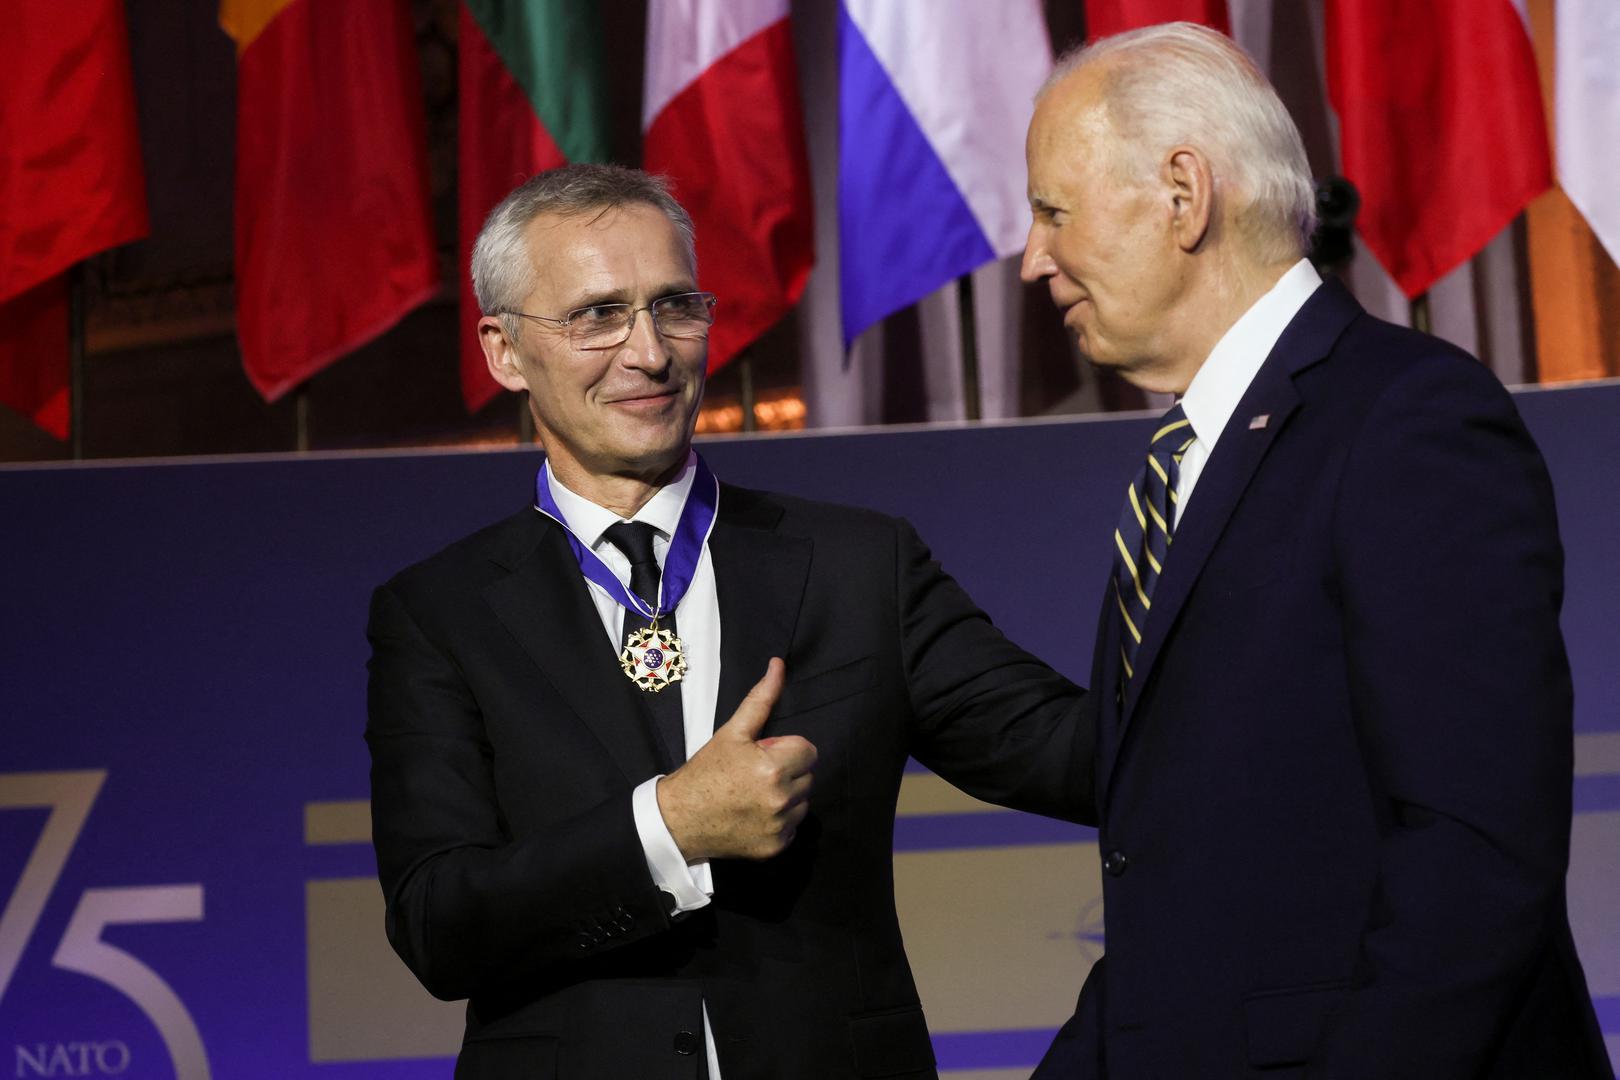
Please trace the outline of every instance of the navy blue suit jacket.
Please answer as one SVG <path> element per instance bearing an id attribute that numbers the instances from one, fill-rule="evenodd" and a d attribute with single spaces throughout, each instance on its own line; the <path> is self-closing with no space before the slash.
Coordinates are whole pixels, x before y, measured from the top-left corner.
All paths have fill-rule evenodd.
<path id="1" fill-rule="evenodd" d="M 1572 694 L 1559 623 L 1563 565 L 1549 476 L 1508 395 L 1486 367 L 1441 341 L 1370 318 L 1339 285 L 1324 284 L 1289 325 L 1222 433 L 1177 529 L 1128 688 L 1119 693 L 1119 620 L 1110 595 L 1102 617 L 1092 687 L 1103 707 L 1096 769 L 1108 949 L 1036 1077 L 1329 1077 L 1353 1079 L 1612 1076 L 1570 935 L 1563 889 L 1571 820 Z"/>

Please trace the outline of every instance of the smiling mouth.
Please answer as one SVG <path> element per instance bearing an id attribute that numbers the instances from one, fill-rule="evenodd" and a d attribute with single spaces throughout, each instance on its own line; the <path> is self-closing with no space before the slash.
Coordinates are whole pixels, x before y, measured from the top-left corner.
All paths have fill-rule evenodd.
<path id="1" fill-rule="evenodd" d="M 649 393 L 623 397 L 609 401 L 609 405 L 636 407 L 651 407 L 660 405 L 677 397 L 677 389 L 662 389 Z"/>

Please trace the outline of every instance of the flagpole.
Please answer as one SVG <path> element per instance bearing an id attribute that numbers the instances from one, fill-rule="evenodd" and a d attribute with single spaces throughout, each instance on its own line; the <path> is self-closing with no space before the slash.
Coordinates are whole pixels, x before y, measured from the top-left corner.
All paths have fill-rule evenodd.
<path id="1" fill-rule="evenodd" d="M 757 431 L 756 404 L 756 395 L 750 349 L 740 353 L 737 361 L 740 384 L 740 397 L 742 414 L 741 421 L 741 430 L 745 432 Z"/>
<path id="2" fill-rule="evenodd" d="M 84 365 L 85 343 L 84 266 L 81 261 L 73 264 L 68 273 L 70 386 L 69 391 L 71 452 L 73 460 L 83 460 L 85 448 L 83 417 L 84 409 Z"/>
<path id="3" fill-rule="evenodd" d="M 1410 301 L 1410 315 L 1412 328 L 1426 334 L 1432 334 L 1432 319 L 1430 305 L 1429 294 L 1425 291 Z"/>
<path id="4" fill-rule="evenodd" d="M 965 419 L 972 421 L 982 419 L 979 378 L 974 297 L 971 273 L 960 276 L 958 280 L 958 299 L 961 342 L 963 396 Z"/>

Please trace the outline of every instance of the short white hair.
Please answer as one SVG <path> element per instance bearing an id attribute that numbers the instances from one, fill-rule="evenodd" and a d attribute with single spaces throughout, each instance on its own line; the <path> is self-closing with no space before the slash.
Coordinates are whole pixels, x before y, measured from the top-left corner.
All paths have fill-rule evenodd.
<path id="1" fill-rule="evenodd" d="M 510 313 L 518 311 L 534 286 L 533 254 L 528 250 L 526 232 L 529 223 L 543 214 L 561 215 L 598 214 L 631 205 L 647 205 L 664 213 L 676 231 L 689 265 L 696 272 L 695 233 L 691 217 L 673 196 L 663 178 L 638 170 L 610 164 L 574 163 L 540 173 L 513 190 L 489 214 L 474 243 L 470 261 L 470 271 L 475 297 L 483 315 L 499 315 L 509 335 L 516 336 L 520 324 Z"/>
<path id="2" fill-rule="evenodd" d="M 1247 53 L 1221 33 L 1193 23 L 1179 22 L 1156 25 L 1104 38 L 1067 53 L 1058 62 L 1038 98 L 1075 71 L 1109 60 L 1102 79 L 1103 104 L 1121 151 L 1114 167 L 1141 182 L 1155 174 L 1164 153 L 1178 145 L 1195 146 L 1208 156 L 1219 181 L 1225 181 L 1233 197 L 1233 220 L 1255 245 L 1259 256 L 1271 262 L 1299 257 L 1309 250 L 1317 222 L 1314 185 L 1300 132 L 1275 91 Z"/>

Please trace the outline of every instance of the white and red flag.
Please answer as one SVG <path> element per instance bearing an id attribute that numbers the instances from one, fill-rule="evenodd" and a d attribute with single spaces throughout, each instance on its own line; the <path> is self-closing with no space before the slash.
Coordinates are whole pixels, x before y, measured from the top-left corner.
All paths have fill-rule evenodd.
<path id="1" fill-rule="evenodd" d="M 1359 188 L 1362 204 L 1357 226 L 1368 248 L 1409 297 L 1419 296 L 1450 271 L 1473 256 L 1552 183 L 1550 154 L 1538 74 L 1522 0 L 1328 0 L 1325 38 L 1329 97 L 1339 117 L 1343 173 Z"/>
<path id="2" fill-rule="evenodd" d="M 1620 263 L 1620 124 L 1620 5 L 1614 0 L 1560 0 L 1555 9 L 1556 29 L 1556 78 L 1555 101 L 1556 153 L 1560 185 L 1578 208 L 1612 259 Z"/>
<path id="3" fill-rule="evenodd" d="M 643 104 L 644 168 L 670 178 L 674 193 L 695 219 L 700 283 L 720 299 L 710 336 L 708 370 L 717 371 L 779 320 L 800 299 L 813 261 L 813 209 L 796 69 L 786 0 L 649 0 L 645 86 Z"/>

